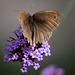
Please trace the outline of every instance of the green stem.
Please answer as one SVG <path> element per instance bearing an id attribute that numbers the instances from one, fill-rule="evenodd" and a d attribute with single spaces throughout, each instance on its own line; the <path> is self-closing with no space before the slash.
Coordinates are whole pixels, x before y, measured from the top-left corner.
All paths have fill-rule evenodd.
<path id="1" fill-rule="evenodd" d="M 71 9 L 73 5 L 75 0 L 70 0 L 67 7 L 66 6 L 65 12 L 64 12 L 62 17 L 60 21 L 60 26 L 58 27 L 57 28 L 54 32 L 54 34 L 57 30 L 62 24 L 67 17 L 70 12 Z"/>

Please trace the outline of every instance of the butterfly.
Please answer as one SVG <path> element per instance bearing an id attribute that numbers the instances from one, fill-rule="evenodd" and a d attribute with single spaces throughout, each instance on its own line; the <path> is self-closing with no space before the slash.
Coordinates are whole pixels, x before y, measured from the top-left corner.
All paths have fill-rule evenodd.
<path id="1" fill-rule="evenodd" d="M 39 42 L 40 42 L 44 43 L 46 39 L 48 41 L 50 37 L 51 37 L 53 32 L 59 25 L 58 19 L 60 15 L 61 17 L 61 13 L 57 12 L 59 11 L 49 10 L 44 10 L 42 11 L 36 12 L 36 13 L 31 16 L 32 15 L 25 13 L 27 12 L 21 11 L 18 12 L 18 17 L 17 15 L 19 22 L 20 20 L 20 22 L 22 29 L 24 37 L 28 39 L 28 41 L 30 44 L 30 45 L 34 46 Z"/>

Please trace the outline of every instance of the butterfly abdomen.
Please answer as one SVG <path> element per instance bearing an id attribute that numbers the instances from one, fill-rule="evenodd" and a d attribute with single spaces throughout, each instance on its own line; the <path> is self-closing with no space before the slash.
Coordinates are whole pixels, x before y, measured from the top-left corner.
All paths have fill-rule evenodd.
<path id="1" fill-rule="evenodd" d="M 34 34 L 34 29 L 33 22 L 33 18 L 30 14 L 28 20 L 29 18 L 29 22 L 30 28 L 32 34 L 31 38 L 32 40 L 32 44 L 33 46 L 33 42 Z"/>

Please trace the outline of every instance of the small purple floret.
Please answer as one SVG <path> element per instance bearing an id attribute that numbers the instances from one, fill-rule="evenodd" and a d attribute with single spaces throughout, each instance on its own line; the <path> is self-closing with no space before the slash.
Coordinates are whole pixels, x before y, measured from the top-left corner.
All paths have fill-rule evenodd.
<path id="1" fill-rule="evenodd" d="M 34 66 L 32 67 L 36 70 L 40 67 L 39 63 L 35 63 L 35 58 L 38 62 L 39 61 L 43 60 L 43 55 L 48 56 L 52 55 L 51 54 L 49 48 L 50 48 L 50 44 L 49 46 L 47 41 L 44 43 L 40 43 L 38 42 L 35 47 L 30 45 L 30 42 L 29 44 L 27 38 L 24 38 L 22 31 L 21 33 L 22 30 L 21 25 L 18 27 L 19 28 L 12 32 L 16 35 L 17 38 L 9 37 L 5 39 L 7 42 L 4 46 L 3 50 L 5 50 L 4 57 L 4 62 L 6 62 L 6 63 L 10 61 L 20 61 L 20 64 L 22 67 L 20 70 L 22 73 L 27 72 L 29 66 Z M 7 39 L 9 38 L 12 40 Z"/>

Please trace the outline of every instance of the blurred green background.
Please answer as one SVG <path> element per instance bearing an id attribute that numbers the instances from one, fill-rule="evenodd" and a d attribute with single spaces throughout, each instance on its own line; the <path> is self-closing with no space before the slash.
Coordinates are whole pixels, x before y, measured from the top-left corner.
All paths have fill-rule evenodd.
<path id="1" fill-rule="evenodd" d="M 0 75 L 33 75 L 37 74 L 35 75 L 40 75 L 41 70 L 47 66 L 51 64 L 57 64 L 59 68 L 60 67 L 63 68 L 65 71 L 65 75 L 75 75 L 75 5 L 74 0 L 4 0 L 0 0 Z M 13 33 L 10 33 L 14 30 L 19 26 L 19 21 L 17 19 L 17 13 L 19 13 L 14 10 L 20 10 L 18 11 L 22 10 L 26 12 L 29 12 L 31 14 L 33 14 L 38 11 L 45 10 L 49 10 L 47 9 L 51 10 L 55 10 L 60 12 L 64 14 L 62 15 L 64 16 L 60 17 L 60 23 L 61 21 L 60 27 L 57 28 L 57 30 L 55 30 L 53 36 L 50 38 L 49 43 L 51 47 L 51 51 L 52 55 L 47 57 L 44 57 L 44 60 L 39 62 L 41 66 L 36 72 L 31 66 L 28 70 L 28 73 L 26 73 L 22 74 L 19 70 L 21 66 L 20 67 L 19 62 L 13 62 L 15 63 L 11 62 L 7 63 L 7 64 L 3 62 L 3 58 L 4 54 L 2 51 L 3 46 L 5 43 L 4 39 L 8 36 L 14 36 Z M 30 11 L 32 5 L 34 5 L 33 10 L 32 8 L 31 12 L 28 11 Z M 71 2 L 73 1 L 73 5 Z"/>

